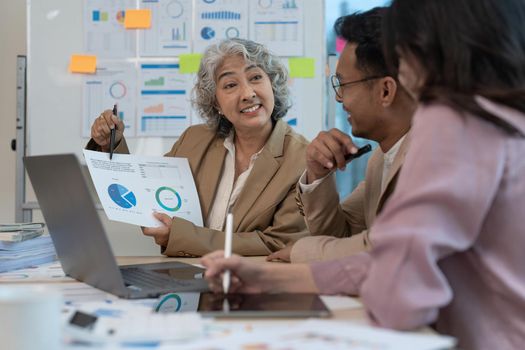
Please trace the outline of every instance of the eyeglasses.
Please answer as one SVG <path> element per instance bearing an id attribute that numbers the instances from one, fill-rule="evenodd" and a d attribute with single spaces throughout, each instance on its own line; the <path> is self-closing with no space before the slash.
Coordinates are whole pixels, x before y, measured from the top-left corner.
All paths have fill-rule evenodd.
<path id="1" fill-rule="evenodd" d="M 339 79 L 336 75 L 333 75 L 329 78 L 331 79 L 331 83 L 337 97 L 342 98 L 342 89 L 341 89 L 343 86 L 355 84 L 372 80 L 382 78 L 382 76 L 373 76 L 364 78 L 359 80 L 347 82 L 345 83 L 341 83 Z"/>

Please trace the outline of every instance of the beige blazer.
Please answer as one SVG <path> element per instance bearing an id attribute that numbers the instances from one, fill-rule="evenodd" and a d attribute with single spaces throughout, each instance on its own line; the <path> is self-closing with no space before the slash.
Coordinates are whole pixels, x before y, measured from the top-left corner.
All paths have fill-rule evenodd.
<path id="1" fill-rule="evenodd" d="M 305 262 L 336 259 L 369 249 L 370 245 L 368 230 L 372 225 L 376 217 L 395 188 L 398 175 L 404 161 L 409 142 L 409 133 L 400 146 L 400 147 L 387 176 L 385 189 L 381 192 L 381 185 L 383 166 L 383 154 L 379 148 L 374 151 L 369 160 L 365 178 L 345 200 L 340 203 L 335 181 L 335 175 L 322 182 L 311 193 L 301 193 L 298 187 L 296 200 L 301 212 L 304 216 L 309 230 L 313 236 L 303 238 L 295 243 L 291 252 L 291 262 Z"/>
<path id="2" fill-rule="evenodd" d="M 303 137 L 295 132 L 283 121 L 279 120 L 257 160 L 232 210 L 234 217 L 233 228 L 234 232 L 232 249 L 235 253 L 243 255 L 267 255 L 308 234 L 304 220 L 300 214 L 295 203 L 295 185 L 305 168 L 305 152 L 308 141 Z M 204 125 L 197 125 L 188 128 L 165 156 L 184 157 L 188 159 L 198 191 L 203 219 L 207 218 L 216 193 L 227 151 L 224 146 L 224 139 L 217 137 L 214 131 Z M 162 248 L 162 253 L 169 256 L 201 256 L 211 251 L 224 248 L 224 232 L 198 226 L 187 220 L 175 217 L 172 225 L 168 245 Z M 117 153 L 130 153 L 123 138 L 116 149 Z"/>

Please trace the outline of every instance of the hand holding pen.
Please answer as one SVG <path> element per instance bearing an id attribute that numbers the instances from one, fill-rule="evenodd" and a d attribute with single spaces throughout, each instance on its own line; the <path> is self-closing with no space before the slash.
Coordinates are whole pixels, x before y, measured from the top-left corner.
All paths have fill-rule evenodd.
<path id="1" fill-rule="evenodd" d="M 350 136 L 337 129 L 332 129 L 326 132 L 320 132 L 316 138 L 308 145 L 306 152 L 306 165 L 307 183 L 311 183 L 316 180 L 322 178 L 337 169 L 345 170 L 347 163 L 372 150 L 370 144 L 360 148 L 355 146 Z"/>
<path id="2" fill-rule="evenodd" d="M 102 151 L 106 152 L 110 152 L 111 134 L 111 130 L 114 129 L 114 146 L 116 147 L 120 142 L 122 138 L 125 127 L 123 121 L 116 115 L 114 115 L 113 110 L 106 110 L 98 116 L 93 123 L 91 129 L 91 138 L 101 147 Z M 114 109 L 116 113 L 116 105 Z"/>

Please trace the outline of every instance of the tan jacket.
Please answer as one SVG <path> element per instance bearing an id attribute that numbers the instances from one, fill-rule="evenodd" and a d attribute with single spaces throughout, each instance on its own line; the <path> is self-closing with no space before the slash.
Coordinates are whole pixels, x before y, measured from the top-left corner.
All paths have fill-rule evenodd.
<path id="1" fill-rule="evenodd" d="M 300 214 L 295 203 L 295 185 L 305 168 L 305 152 L 308 142 L 304 137 L 294 132 L 284 121 L 278 121 L 259 157 L 258 157 L 241 193 L 232 210 L 234 217 L 233 228 L 234 232 L 232 249 L 235 253 L 243 255 L 266 255 L 308 234 L 303 218 Z M 188 128 L 165 156 L 184 157 L 188 159 L 195 181 L 200 201 L 203 219 L 207 218 L 216 193 L 227 151 L 224 145 L 224 139 L 216 136 L 215 132 L 204 125 L 197 125 Z M 201 256 L 211 251 L 224 248 L 224 232 L 198 226 L 187 220 L 174 217 L 169 239 L 168 246 L 162 248 L 162 253 L 169 256 Z M 116 149 L 117 153 L 130 153 L 123 138 Z"/>
<path id="2" fill-rule="evenodd" d="M 297 200 L 301 213 L 304 213 L 307 226 L 313 236 L 303 238 L 294 244 L 291 253 L 291 259 L 292 263 L 335 259 L 369 249 L 370 245 L 368 230 L 385 203 L 394 190 L 399 172 L 404 161 L 409 142 L 409 133 L 401 143 L 401 145 L 387 176 L 387 184 L 381 193 L 381 185 L 383 166 L 383 154 L 379 148 L 374 151 L 369 160 L 365 178 L 345 200 L 340 203 L 335 181 L 335 176 L 331 176 L 321 183 L 310 193 L 301 193 L 298 184 Z"/>

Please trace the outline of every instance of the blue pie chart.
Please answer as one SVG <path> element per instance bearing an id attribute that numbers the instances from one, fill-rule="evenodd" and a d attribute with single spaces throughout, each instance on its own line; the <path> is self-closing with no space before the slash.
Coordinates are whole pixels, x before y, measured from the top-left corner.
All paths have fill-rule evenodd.
<path id="1" fill-rule="evenodd" d="M 134 193 L 123 186 L 115 183 L 116 184 L 111 184 L 108 188 L 108 193 L 113 202 L 119 206 L 123 208 L 128 209 L 134 206 L 136 206 L 137 202 Z"/>
<path id="2" fill-rule="evenodd" d="M 201 31 L 201 37 L 206 40 L 208 40 L 212 39 L 215 35 L 215 31 L 210 27 L 203 27 Z"/>

